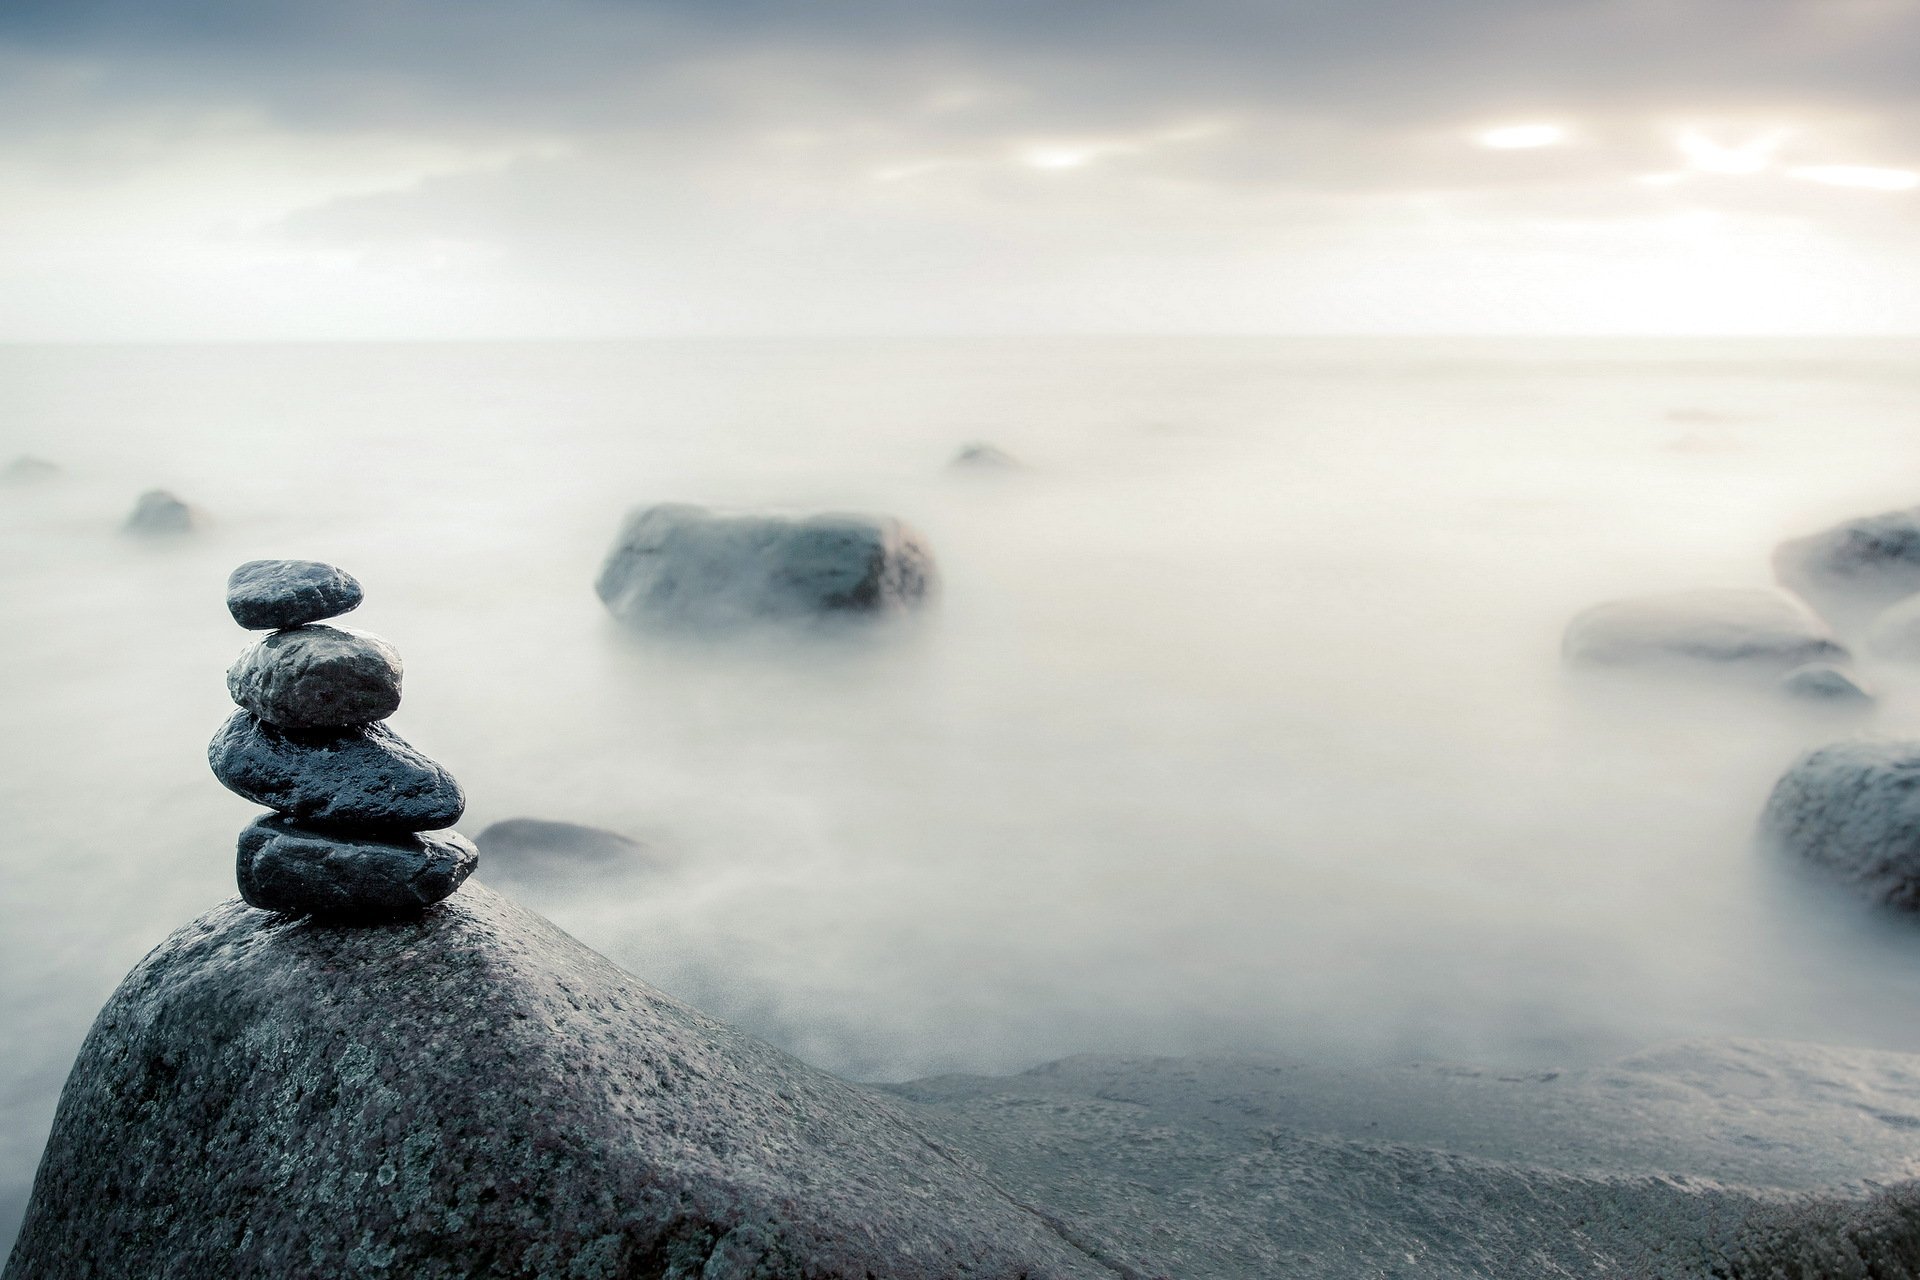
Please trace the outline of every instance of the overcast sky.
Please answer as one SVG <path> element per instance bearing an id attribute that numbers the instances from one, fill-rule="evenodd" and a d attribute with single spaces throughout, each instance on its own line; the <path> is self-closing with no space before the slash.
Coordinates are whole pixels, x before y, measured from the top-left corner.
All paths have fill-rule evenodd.
<path id="1" fill-rule="evenodd" d="M 1426 332 L 1920 332 L 1920 0 L 689 0 L 666 4 L 610 0 L 0 0 L 0 340 L 624 336 L 661 333 Z"/>

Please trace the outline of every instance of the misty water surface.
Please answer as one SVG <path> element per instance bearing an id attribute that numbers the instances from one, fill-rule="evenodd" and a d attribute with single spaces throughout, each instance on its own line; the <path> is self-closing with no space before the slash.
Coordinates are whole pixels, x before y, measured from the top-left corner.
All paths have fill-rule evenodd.
<path id="1" fill-rule="evenodd" d="M 0 1206 L 10 1232 L 69 1060 L 101 1000 L 143 951 L 232 890 L 233 837 L 256 811 L 212 780 L 203 749 L 229 708 L 221 675 L 247 638 L 224 614 L 223 578 L 242 559 L 285 555 L 336 560 L 363 579 L 370 601 L 348 621 L 390 638 L 408 663 L 398 730 L 451 767 L 471 794 L 466 831 L 522 814 L 600 824 L 648 842 L 665 869 L 527 900 L 652 982 L 833 1070 L 867 1078 L 1018 1069 L 1075 1051 L 1222 1052 L 1563 1063 L 1671 1037 L 1731 1032 L 1920 1050 L 1920 931 L 1770 873 L 1748 843 L 1765 792 L 1798 750 L 1861 724 L 1737 689 L 1567 679 L 1556 654 L 1566 616 L 1606 596 L 1705 585 L 1765 585 L 1773 543 L 1831 520 L 1919 500 L 1920 347 L 1863 344 L 1117 340 L 0 349 L 0 458 L 30 451 L 68 469 L 61 482 L 0 490 L 0 670 L 6 827 L 0 925 Z M 937 610 L 861 643 L 787 636 L 722 644 L 634 640 L 606 618 L 589 585 L 625 508 L 663 499 L 891 511 L 927 532 L 945 575 Z M 163 484 L 208 511 L 207 530 L 169 545 L 139 544 L 114 531 L 140 491 Z M 1031 464 L 1017 476 L 956 476 L 943 464 L 972 439 L 991 440 Z M 1875 668 L 1890 694 L 1869 727 L 1898 730 L 1920 719 L 1920 681 Z"/>

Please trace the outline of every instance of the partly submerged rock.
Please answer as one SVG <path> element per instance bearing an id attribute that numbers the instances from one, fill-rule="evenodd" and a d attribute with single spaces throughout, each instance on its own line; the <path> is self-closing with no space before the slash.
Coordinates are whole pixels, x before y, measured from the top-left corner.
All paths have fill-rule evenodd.
<path id="1" fill-rule="evenodd" d="M 1874 695 L 1849 672 L 1831 663 L 1809 663 L 1787 672 L 1779 681 L 1780 690 L 1790 696 L 1809 702 L 1863 706 L 1874 702 Z"/>
<path id="2" fill-rule="evenodd" d="M 1093 1260 L 969 1163 L 923 1135 L 900 1101 L 832 1078 L 676 1003 L 501 896 L 473 885 L 410 922 L 351 928 L 268 915 L 229 902 L 173 935 L 135 968 L 101 1012 L 69 1076 L 6 1280 L 341 1277 L 791 1280 L 843 1277 L 1112 1280 L 1115 1270 Z"/>
<path id="3" fill-rule="evenodd" d="M 1898 600 L 1920 592 L 1920 506 L 1851 520 L 1824 531 L 1782 543 L 1772 556 L 1776 580 L 1811 603 L 1823 615 L 1846 629 L 1861 625 Z"/>
<path id="4" fill-rule="evenodd" d="M 993 444 L 984 442 L 971 442 L 962 446 L 948 464 L 949 469 L 978 473 L 1019 471 L 1024 469 L 1024 465 L 1013 455 Z"/>
<path id="5" fill-rule="evenodd" d="M 245 628 L 255 630 L 297 627 L 340 615 L 358 607 L 365 593 L 356 578 L 329 564 L 309 560 L 265 559 L 246 562 L 232 571 L 227 584 L 227 605 L 236 623 Z"/>
<path id="6" fill-rule="evenodd" d="M 1766 804 L 1760 825 L 1763 839 L 1779 849 L 1834 872 L 1878 900 L 1906 910 L 1920 910 L 1920 741 L 1857 739 L 1830 744 L 1803 755 L 1779 779 Z"/>
<path id="7" fill-rule="evenodd" d="M 362 632 L 324 625 L 308 625 L 270 633 L 247 648 L 229 669 L 226 684 L 234 701 L 267 723 L 286 730 L 336 728 L 369 724 L 390 717 L 401 703 L 402 664 L 398 651 L 382 639 Z"/>
<path id="8" fill-rule="evenodd" d="M 59 478 L 63 473 L 62 468 L 50 461 L 30 455 L 21 455 L 12 459 L 0 471 L 0 484 L 11 486 L 21 486 L 35 484 Z"/>
<path id="9" fill-rule="evenodd" d="M 1599 666 L 1634 666 L 1659 663 L 1706 664 L 1778 675 L 1804 664 L 1846 658 L 1846 651 L 1820 621 L 1783 593 L 1767 590 L 1715 589 L 1640 597 L 1601 604 L 1583 611 L 1568 623 L 1563 642 L 1563 655 L 1570 663 Z"/>
<path id="10" fill-rule="evenodd" d="M 477 866 L 478 854 L 472 842 L 452 831 L 369 833 L 319 832 L 276 813 L 256 820 L 239 837 L 235 870 L 242 897 L 251 905 L 264 910 L 353 922 L 381 921 L 414 914 L 454 893 Z"/>
<path id="11" fill-rule="evenodd" d="M 140 495 L 133 510 L 122 527 L 124 532 L 139 535 L 173 535 L 191 531 L 200 521 L 196 510 L 172 494 L 163 490 L 151 490 Z"/>
<path id="12" fill-rule="evenodd" d="M 663 504 L 636 510 L 628 516 L 594 584 L 597 594 L 615 616 L 629 623 L 722 628 L 752 622 L 888 613 L 918 604 L 930 592 L 934 572 L 932 554 L 920 534 L 892 517 L 832 514 L 801 517 L 718 513 L 690 504 Z"/>
<path id="13" fill-rule="evenodd" d="M 382 724 L 331 731 L 283 732 L 241 709 L 214 734 L 208 753 L 210 767 L 221 783 L 248 800 L 312 823 L 332 826 L 432 830 L 453 826 L 464 812 L 465 794 L 451 773 Z"/>
<path id="14" fill-rule="evenodd" d="M 486 882 L 531 887 L 542 886 L 601 885 L 631 872 L 657 869 L 657 861 L 644 844 L 609 830 L 565 822 L 530 818 L 512 818 L 491 824 L 476 835 L 475 841 L 486 860 Z"/>

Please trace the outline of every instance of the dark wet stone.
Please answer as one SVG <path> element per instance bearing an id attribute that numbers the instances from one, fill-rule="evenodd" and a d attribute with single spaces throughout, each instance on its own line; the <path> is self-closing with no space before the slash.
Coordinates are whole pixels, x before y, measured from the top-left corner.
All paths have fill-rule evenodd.
<path id="1" fill-rule="evenodd" d="M 744 623 L 889 613 L 919 604 L 931 591 L 934 571 L 931 553 L 921 535 L 893 518 L 856 515 L 775 516 L 717 514 L 695 505 L 663 504 L 630 513 L 598 576 L 596 591 L 613 615 L 629 623 L 722 628 Z"/>
<path id="2" fill-rule="evenodd" d="M 1113 1280 L 1120 1271 L 1090 1257 L 970 1163 L 929 1139 L 901 1100 L 835 1079 L 670 999 L 500 895 L 475 885 L 406 922 L 355 928 L 265 914 L 229 902 L 171 936 L 129 974 L 95 1022 L 65 1087 L 7 1280 L 332 1277 L 783 1280 L 881 1276 L 894 1280 Z"/>
<path id="3" fill-rule="evenodd" d="M 450 773 L 382 724 L 332 731 L 283 732 L 242 709 L 223 725 L 209 745 L 209 764 L 221 783 L 248 800 L 312 823 L 335 826 L 428 830 L 452 826 L 464 811 L 465 794 Z"/>
<path id="4" fill-rule="evenodd" d="M 189 532 L 199 523 L 199 517 L 193 508 L 165 490 L 152 490 L 141 495 L 123 527 L 123 532 L 140 535 L 168 535 Z"/>
<path id="5" fill-rule="evenodd" d="M 1823 615 L 1847 629 L 1864 624 L 1888 606 L 1920 591 L 1920 506 L 1847 521 L 1824 531 L 1782 543 L 1773 555 L 1776 580 L 1808 601 Z"/>
<path id="6" fill-rule="evenodd" d="M 63 473 L 62 469 L 55 463 L 29 455 L 21 455 L 11 460 L 0 472 L 0 484 L 13 485 L 31 485 L 59 478 Z"/>
<path id="7" fill-rule="evenodd" d="M 1762 838 L 1777 848 L 1837 874 L 1873 898 L 1905 910 L 1920 910 L 1920 741 L 1861 739 L 1830 744 L 1802 756 L 1778 781 L 1766 804 L 1761 823 Z"/>
<path id="8" fill-rule="evenodd" d="M 228 578 L 227 605 L 236 622 L 244 628 L 259 630 L 296 627 L 334 617 L 356 608 L 363 601 L 363 590 L 358 580 L 336 567 L 315 560 L 253 560 L 237 567 Z"/>
<path id="9" fill-rule="evenodd" d="M 396 650 L 380 638 L 352 630 L 322 625 L 311 625 L 270 633 L 243 652 L 226 674 L 228 689 L 235 702 L 268 723 L 283 729 L 316 729 L 368 724 L 389 717 L 401 703 L 402 662 Z"/>
<path id="10" fill-rule="evenodd" d="M 1836 704 L 1866 705 L 1874 701 L 1874 695 L 1850 673 L 1837 666 L 1826 663 L 1811 663 L 1791 670 L 1781 677 L 1780 686 L 1783 692 L 1803 700 Z"/>
<path id="11" fill-rule="evenodd" d="M 1848 654 L 1822 623 L 1784 593 L 1767 590 L 1705 590 L 1634 598 L 1602 604 L 1580 613 L 1567 625 L 1562 654 L 1571 663 L 1596 666 L 1638 666 L 1665 663 L 1753 670 L 1777 675 L 1810 662 L 1845 659 Z"/>
<path id="12" fill-rule="evenodd" d="M 251 905 L 265 910 L 347 921 L 377 921 L 412 915 L 455 892 L 477 865 L 479 855 L 470 841 L 453 831 L 382 834 L 319 831 L 277 814 L 261 817 L 243 831 L 238 842 L 236 870 L 241 896 Z"/>

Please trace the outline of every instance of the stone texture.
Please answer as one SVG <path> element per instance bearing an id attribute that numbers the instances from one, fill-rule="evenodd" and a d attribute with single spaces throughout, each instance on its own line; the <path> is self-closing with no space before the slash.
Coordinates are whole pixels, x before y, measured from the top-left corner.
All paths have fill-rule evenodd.
<path id="1" fill-rule="evenodd" d="M 1566 628 L 1562 655 L 1571 663 L 1594 666 L 1639 666 L 1662 664 L 1713 666 L 1778 675 L 1805 663 L 1847 658 L 1846 651 L 1819 621 L 1785 594 L 1764 590 L 1704 590 L 1619 600 L 1595 606 L 1576 616 Z"/>
<path id="2" fill-rule="evenodd" d="M 132 971 L 98 1017 L 65 1087 L 29 1210 L 4 1280 L 343 1277 L 741 1280 L 1114 1278 L 967 1161 L 922 1134 L 902 1101 L 836 1080 L 673 1001 L 502 897 L 473 885 L 410 922 L 351 928 L 264 914 L 230 902 L 176 933 Z"/>
<path id="3" fill-rule="evenodd" d="M 1906 910 L 1920 910 L 1920 741 L 1860 739 L 1835 743 L 1811 751 L 1794 763 L 1777 783 L 1768 800 L 1760 823 L 1763 838 L 1780 850 L 1836 873 L 1875 899 Z"/>
<path id="4" fill-rule="evenodd" d="M 165 490 L 153 490 L 142 494 L 123 526 L 123 532 L 145 536 L 180 534 L 191 531 L 200 521 L 195 509 Z"/>
<path id="5" fill-rule="evenodd" d="M 931 553 L 921 535 L 892 517 L 829 514 L 804 517 L 719 514 L 697 506 L 665 503 L 630 513 L 596 580 L 596 593 L 616 618 L 635 624 L 725 628 L 745 623 L 894 612 L 917 604 L 932 590 L 934 569 Z"/>
<path id="6" fill-rule="evenodd" d="M 1826 663 L 1811 663 L 1793 669 L 1781 677 L 1780 686 L 1782 691 L 1795 698 L 1810 702 L 1844 705 L 1864 706 L 1875 702 L 1874 695 L 1851 674 L 1840 667 Z"/>
<path id="7" fill-rule="evenodd" d="M 236 869 L 241 895 L 249 904 L 265 910 L 357 922 L 382 920 L 414 914 L 454 893 L 477 866 L 478 854 L 471 842 L 452 831 L 380 834 L 316 831 L 278 814 L 261 817 L 243 831 L 238 842 Z"/>
<path id="8" fill-rule="evenodd" d="M 513 818 L 494 823 L 479 832 L 474 839 L 486 862 L 486 883 L 534 891 L 546 888 L 593 889 L 607 887 L 628 876 L 661 870 L 660 860 L 642 843 L 608 830 L 565 822 L 531 818 Z"/>
<path id="9" fill-rule="evenodd" d="M 309 625 L 270 633 L 244 651 L 227 672 L 227 687 L 235 702 L 274 727 L 291 730 L 346 727 L 372 723 L 389 717 L 401 704 L 402 665 L 398 652 L 383 640 L 365 633 L 323 625 Z"/>
<path id="10" fill-rule="evenodd" d="M 1864 624 L 1888 606 L 1920 590 L 1920 507 L 1849 520 L 1824 531 L 1782 543 L 1773 555 L 1776 580 L 1808 601 L 1824 616 L 1849 629 Z"/>
<path id="11" fill-rule="evenodd" d="M 311 560 L 269 559 L 246 562 L 233 571 L 227 583 L 227 605 L 236 623 L 245 628 L 257 630 L 297 627 L 343 614 L 359 606 L 364 594 L 360 582 L 335 566 Z"/>
<path id="12" fill-rule="evenodd" d="M 251 801 L 318 825 L 429 830 L 456 824 L 465 809 L 465 794 L 451 774 L 382 724 L 332 731 L 282 732 L 243 710 L 234 714 L 215 734 L 209 747 L 209 765 L 222 784 Z"/>

